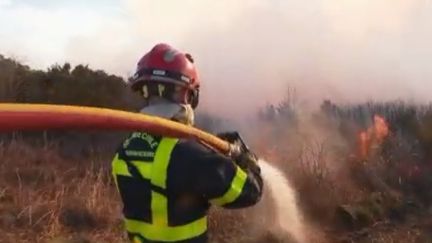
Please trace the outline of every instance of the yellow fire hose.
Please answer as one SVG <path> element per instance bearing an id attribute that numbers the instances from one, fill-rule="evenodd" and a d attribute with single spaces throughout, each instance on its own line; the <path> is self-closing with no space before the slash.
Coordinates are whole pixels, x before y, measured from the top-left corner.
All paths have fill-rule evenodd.
<path id="1" fill-rule="evenodd" d="M 104 130 L 141 131 L 168 137 L 185 138 L 194 139 L 203 143 L 225 154 L 229 152 L 230 146 L 227 142 L 213 135 L 196 128 L 154 116 L 111 109 L 63 105 L 28 104 L 0 103 L 0 132 L 21 131 L 49 130 L 54 129 Z"/>

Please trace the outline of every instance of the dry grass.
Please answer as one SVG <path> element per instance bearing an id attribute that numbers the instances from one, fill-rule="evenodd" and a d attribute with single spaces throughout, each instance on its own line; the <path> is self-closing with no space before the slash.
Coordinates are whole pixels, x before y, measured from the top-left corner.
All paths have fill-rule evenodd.
<path id="1" fill-rule="evenodd" d="M 34 147 L 18 141 L 0 145 L 0 242 L 40 242 L 63 243 L 108 242 L 126 242 L 122 226 L 120 200 L 110 176 L 109 165 L 110 158 L 89 158 L 85 160 L 69 159 L 60 157 L 54 146 Z M 352 231 L 339 229 L 335 217 L 335 209 L 342 203 L 356 202 L 371 195 L 360 187 L 353 179 L 348 167 L 331 170 L 335 157 L 324 143 L 305 143 L 288 153 L 282 148 L 274 148 L 270 151 L 261 150 L 260 154 L 273 162 L 288 175 L 299 195 L 299 205 L 306 217 L 308 238 L 310 243 L 346 242 L 428 242 L 431 222 L 426 220 L 421 222 L 416 218 L 409 222 L 395 223 L 391 222 L 387 223 L 376 222 L 370 226 Z M 225 243 L 232 242 L 290 242 L 289 237 L 273 230 L 272 218 L 276 213 L 272 206 L 272 198 L 266 194 L 263 201 L 258 207 L 241 210 L 223 210 L 215 208 L 211 210 L 210 225 L 211 242 Z M 347 158 L 340 158 L 338 163 L 347 162 Z"/>
<path id="2" fill-rule="evenodd" d="M 93 242 L 121 242 L 123 238 L 121 229 L 120 212 L 117 195 L 108 172 L 106 168 L 97 165 L 96 161 L 77 161 L 60 158 L 54 151 L 47 148 L 34 148 L 17 141 L 0 147 L 0 233 L 2 237 L 1 242 L 42 242 L 59 237 L 67 238 L 80 236 Z"/>

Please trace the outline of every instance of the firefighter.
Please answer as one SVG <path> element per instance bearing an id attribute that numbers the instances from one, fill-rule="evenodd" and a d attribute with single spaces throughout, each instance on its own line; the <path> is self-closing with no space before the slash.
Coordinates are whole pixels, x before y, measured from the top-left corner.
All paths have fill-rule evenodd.
<path id="1" fill-rule="evenodd" d="M 131 242 L 207 242 L 207 214 L 210 206 L 214 205 L 229 209 L 249 207 L 255 205 L 261 199 L 263 184 L 256 156 L 248 150 L 239 150 L 237 146 L 232 146 L 233 150 L 229 155 L 223 155 L 194 140 L 180 139 L 160 136 L 143 132 L 133 132 L 120 146 L 112 163 L 112 173 L 123 203 L 123 212 L 127 234 Z M 194 122 L 194 109 L 198 106 L 200 81 L 191 55 L 181 52 L 166 44 L 157 44 L 139 60 L 135 74 L 129 81 L 131 88 L 145 98 L 146 105 L 140 112 L 161 117 L 192 126 Z M 239 139 L 236 133 L 223 133 L 218 136 L 234 144 L 239 144 Z"/>

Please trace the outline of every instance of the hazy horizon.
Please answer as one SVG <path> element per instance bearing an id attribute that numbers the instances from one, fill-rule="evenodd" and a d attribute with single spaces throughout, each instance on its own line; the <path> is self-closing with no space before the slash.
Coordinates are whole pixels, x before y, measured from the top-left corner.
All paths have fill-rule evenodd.
<path id="1" fill-rule="evenodd" d="M 92 1 L 0 0 L 0 53 L 17 59 L 32 67 L 45 69 L 55 63 L 87 64 L 91 67 L 126 77 L 134 71 L 136 61 L 156 43 L 165 42 L 185 51 L 192 53 L 199 68 L 203 86 L 200 108 L 229 117 L 250 114 L 260 106 L 280 100 L 288 87 L 295 88 L 300 103 L 311 106 L 326 98 L 339 102 L 357 102 L 370 99 L 385 100 L 400 98 L 420 102 L 430 102 L 432 89 L 432 27 L 432 1 L 426 0 L 353 0 L 342 2 L 334 0 L 305 2 L 300 0 L 252 0 L 248 1 L 232 0 L 187 0 L 183 1 L 165 0 L 156 1 L 122 0 Z"/>

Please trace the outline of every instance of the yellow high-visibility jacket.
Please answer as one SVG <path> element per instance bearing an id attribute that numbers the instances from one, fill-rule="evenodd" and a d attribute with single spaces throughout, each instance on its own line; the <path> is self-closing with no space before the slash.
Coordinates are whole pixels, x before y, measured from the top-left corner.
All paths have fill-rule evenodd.
<path id="1" fill-rule="evenodd" d="M 125 220 L 125 225 L 129 238 L 134 242 L 197 242 L 201 243 L 207 241 L 207 211 L 212 204 L 228 208 L 238 208 L 251 206 L 258 202 L 262 194 L 262 179 L 259 174 L 239 167 L 230 159 L 211 150 L 195 141 L 155 136 L 140 132 L 135 132 L 128 137 L 119 148 L 112 163 L 112 173 L 123 202 L 123 212 Z"/>

